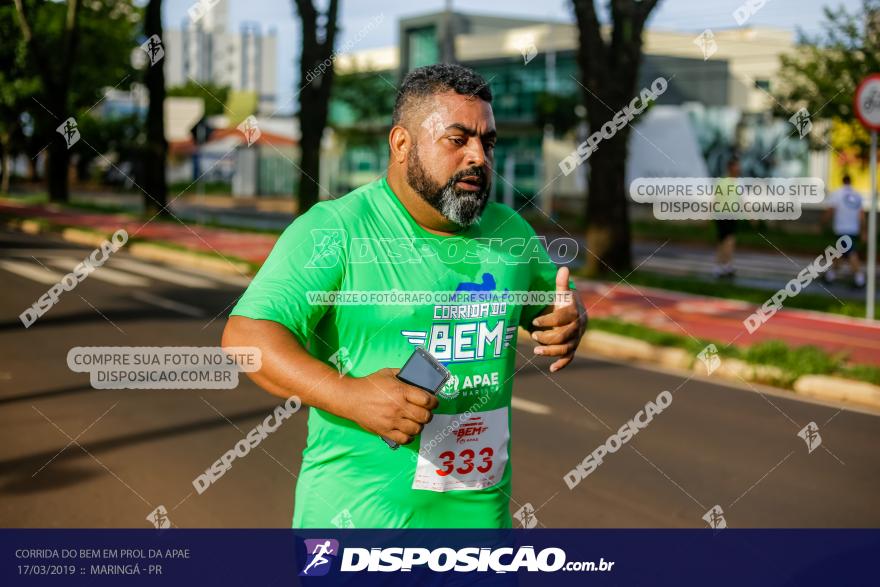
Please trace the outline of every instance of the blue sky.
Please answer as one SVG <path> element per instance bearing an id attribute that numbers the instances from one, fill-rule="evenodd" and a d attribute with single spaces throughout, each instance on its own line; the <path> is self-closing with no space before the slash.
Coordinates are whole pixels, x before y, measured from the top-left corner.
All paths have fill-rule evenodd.
<path id="1" fill-rule="evenodd" d="M 260 22 L 265 32 L 273 26 L 279 36 L 278 57 L 278 77 L 280 102 L 290 103 L 298 67 L 299 43 L 299 27 L 291 0 L 229 0 L 231 28 L 237 30 L 240 22 L 253 21 Z M 400 17 L 441 10 L 445 2 L 440 0 L 340 0 L 340 16 L 341 30 L 337 47 L 358 36 L 375 16 L 383 14 L 382 22 L 368 29 L 353 49 L 381 47 L 397 43 L 397 22 Z M 717 29 L 737 27 L 732 13 L 747 0 L 661 0 L 648 23 L 650 27 L 674 30 L 699 32 L 707 28 Z M 822 21 L 822 7 L 828 5 L 836 7 L 843 6 L 852 11 L 860 6 L 860 0 L 766 0 L 765 4 L 751 17 L 748 24 L 772 26 L 793 30 L 801 29 L 815 33 Z M 573 18 L 568 0 L 547 0 L 543 3 L 532 0 L 483 0 L 476 2 L 453 0 L 453 9 L 461 11 L 572 22 Z M 166 0 L 163 4 L 163 20 L 165 28 L 180 28 L 188 9 L 196 0 Z M 597 5 L 604 7 L 606 0 L 598 0 Z"/>

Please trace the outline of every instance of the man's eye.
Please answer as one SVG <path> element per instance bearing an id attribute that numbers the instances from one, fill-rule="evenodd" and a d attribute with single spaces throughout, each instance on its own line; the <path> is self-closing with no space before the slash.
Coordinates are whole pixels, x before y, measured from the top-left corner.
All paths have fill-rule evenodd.
<path id="1" fill-rule="evenodd" d="M 457 145 L 463 145 L 467 142 L 466 141 L 463 137 L 457 136 L 454 136 L 450 137 L 450 140 Z"/>
<path id="2" fill-rule="evenodd" d="M 495 143 L 494 142 L 484 143 L 484 148 L 487 150 L 494 150 L 495 147 Z"/>

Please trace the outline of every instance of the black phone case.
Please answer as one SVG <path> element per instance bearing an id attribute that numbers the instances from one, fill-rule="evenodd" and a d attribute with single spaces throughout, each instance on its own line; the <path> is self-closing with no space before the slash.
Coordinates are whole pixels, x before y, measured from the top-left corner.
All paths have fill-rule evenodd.
<path id="1" fill-rule="evenodd" d="M 422 382 L 412 380 L 402 377 L 398 373 L 397 378 L 409 384 L 420 388 L 430 393 L 435 394 L 444 386 L 449 379 L 451 375 L 447 368 L 441 364 L 429 353 L 422 347 L 417 347 L 400 370 L 402 372 L 408 363 L 414 360 L 425 360 L 432 364 L 436 369 L 441 370 L 445 373 L 444 378 L 436 388 L 432 389 L 427 386 Z M 382 437 L 382 438 L 390 448 L 395 449 L 399 448 L 399 444 L 389 439 Z"/>
<path id="2" fill-rule="evenodd" d="M 444 373 L 444 378 L 436 388 L 431 388 L 427 386 L 423 382 L 411 380 L 400 376 L 398 373 L 398 379 L 412 385 L 420 388 L 430 393 L 435 394 L 443 387 L 450 377 L 450 373 L 447 368 L 440 363 L 429 353 L 422 347 L 416 347 L 416 349 L 401 369 L 400 372 L 403 372 L 407 365 L 412 361 L 417 360 L 417 355 L 422 359 L 428 362 L 436 369 Z"/>

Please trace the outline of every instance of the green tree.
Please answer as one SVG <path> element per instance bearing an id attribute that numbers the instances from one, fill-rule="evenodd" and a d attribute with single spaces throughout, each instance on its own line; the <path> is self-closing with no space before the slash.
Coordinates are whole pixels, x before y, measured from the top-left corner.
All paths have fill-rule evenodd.
<path id="1" fill-rule="evenodd" d="M 642 57 L 643 32 L 646 21 L 659 0 L 610 0 L 608 4 L 610 15 L 610 31 L 605 31 L 599 20 L 593 0 L 572 0 L 577 24 L 579 43 L 577 53 L 588 123 L 591 132 L 597 131 L 637 94 L 637 80 Z M 631 267 L 632 259 L 628 204 L 625 180 L 629 126 L 625 126 L 610 139 L 603 139 L 602 143 L 590 156 L 589 192 L 586 201 L 586 216 L 587 270 L 592 273 L 625 272 Z"/>
<path id="2" fill-rule="evenodd" d="M 122 161 L 136 159 L 140 154 L 144 140 L 144 115 L 139 112 L 111 115 L 97 115 L 93 112 L 77 117 L 78 127 L 82 135 L 88 138 L 88 145 L 77 143 L 72 150 L 78 156 L 76 162 L 78 177 L 82 182 L 90 178 L 88 172 L 92 163 L 96 160 L 106 156 L 109 160 Z"/>
<path id="3" fill-rule="evenodd" d="M 13 6 L 0 7 L 0 38 L 12 41 L 0 43 L 0 177 L 0 193 L 8 193 L 11 179 L 11 161 L 15 148 L 15 142 L 22 138 L 24 122 L 22 114 L 28 107 L 32 97 L 39 90 L 40 84 L 39 80 L 27 67 L 25 53 L 22 46 L 13 40 L 20 36 Z"/>
<path id="4" fill-rule="evenodd" d="M 32 25 L 41 15 L 35 16 L 23 0 L 15 0 L 20 29 L 32 61 L 36 66 L 44 89 L 43 96 L 48 113 L 59 121 L 65 120 L 68 112 L 71 75 L 80 35 L 79 26 L 79 16 L 81 5 L 80 0 L 66 0 L 66 10 L 56 43 L 52 43 L 52 39 L 37 34 Z M 63 141 L 54 140 L 50 142 L 48 156 L 48 185 L 50 198 L 54 201 L 66 202 L 68 198 L 68 187 L 67 176 L 70 158 L 67 146 Z M 38 11 L 50 9 L 46 5 L 38 7 Z M 55 44 L 57 51 L 51 51 L 49 44 Z"/>
<path id="5" fill-rule="evenodd" d="M 555 133 L 559 135 L 563 135 L 576 127 L 579 122 L 577 111 L 580 102 L 578 94 L 567 95 L 544 91 L 537 94 L 536 99 L 536 123 L 542 128 L 552 126 Z"/>
<path id="6" fill-rule="evenodd" d="M 127 90 L 132 80 L 131 51 L 137 47 L 137 24 L 141 18 L 141 12 L 131 0 L 93 0 L 84 4 L 78 0 L 59 2 L 15 0 L 15 12 L 19 33 L 13 38 L 5 38 L 3 42 L 17 44 L 25 54 L 26 64 L 39 80 L 39 89 L 30 98 L 26 113 L 33 121 L 33 137 L 48 147 L 47 180 L 51 200 L 65 202 L 68 197 L 68 171 L 71 152 L 55 129 L 70 116 L 77 119 L 97 106 L 103 99 L 103 88 L 114 87 Z M 81 133 L 81 145 L 77 144 L 79 149 L 90 148 L 89 138 Z"/>
<path id="7" fill-rule="evenodd" d="M 184 85 L 167 88 L 166 95 L 170 97 L 196 97 L 204 99 L 205 111 L 205 116 L 209 116 L 222 115 L 226 113 L 226 106 L 229 99 L 229 86 L 221 86 L 208 82 L 195 82 L 191 80 Z"/>
<path id="8" fill-rule="evenodd" d="M 813 119 L 831 120 L 846 124 L 855 122 L 854 95 L 859 82 L 868 74 L 880 72 L 880 0 L 863 0 L 861 8 L 850 12 L 843 7 L 833 8 L 825 7 L 822 31 L 814 35 L 800 34 L 797 48 L 793 54 L 782 56 L 778 84 L 774 92 L 779 104 L 776 114 L 788 117 L 801 108 L 806 108 Z M 868 148 L 868 135 L 856 121 L 851 139 L 862 157 L 866 157 Z M 818 149 L 821 141 L 813 139 L 812 146 Z"/>
<path id="9" fill-rule="evenodd" d="M 396 95 L 396 89 L 374 72 L 364 71 L 355 71 L 342 75 L 337 75 L 333 85 L 330 117 L 331 125 L 348 143 L 355 144 L 374 141 L 376 129 L 388 129 Z"/>

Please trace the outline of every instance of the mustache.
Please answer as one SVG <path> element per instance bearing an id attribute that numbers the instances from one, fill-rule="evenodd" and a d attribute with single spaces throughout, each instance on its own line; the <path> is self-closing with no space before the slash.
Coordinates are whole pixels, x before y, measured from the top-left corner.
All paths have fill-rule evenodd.
<path id="1" fill-rule="evenodd" d="M 448 183 L 449 186 L 453 186 L 457 182 L 466 177 L 475 177 L 483 187 L 486 187 L 488 183 L 489 175 L 485 167 L 479 166 L 475 166 L 456 173 L 456 174 L 451 177 Z"/>

